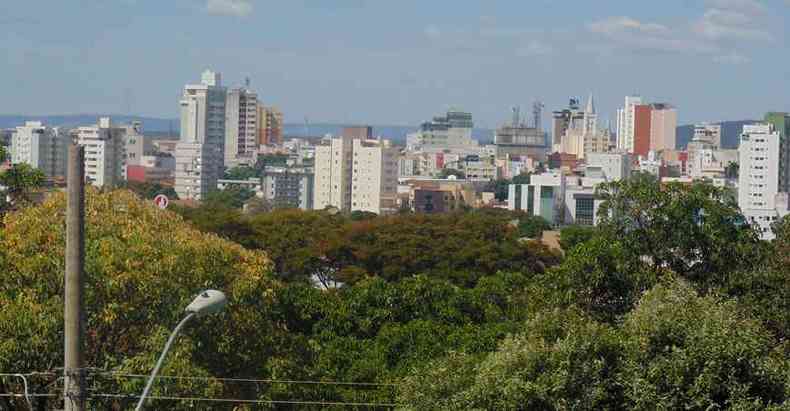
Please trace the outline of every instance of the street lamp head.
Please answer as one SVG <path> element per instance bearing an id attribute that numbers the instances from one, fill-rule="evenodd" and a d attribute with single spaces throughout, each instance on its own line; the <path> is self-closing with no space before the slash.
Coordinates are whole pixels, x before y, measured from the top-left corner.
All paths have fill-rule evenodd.
<path id="1" fill-rule="evenodd" d="M 226 297 L 223 292 L 216 290 L 205 290 L 198 295 L 186 308 L 185 311 L 189 313 L 193 313 L 200 317 L 220 311 L 223 309 L 227 302 Z"/>

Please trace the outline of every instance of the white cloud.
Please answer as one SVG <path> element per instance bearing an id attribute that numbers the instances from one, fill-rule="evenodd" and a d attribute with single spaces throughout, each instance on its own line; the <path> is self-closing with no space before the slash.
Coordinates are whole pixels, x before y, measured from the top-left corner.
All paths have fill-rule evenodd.
<path id="1" fill-rule="evenodd" d="M 670 31 L 666 26 L 655 23 L 644 23 L 632 18 L 623 16 L 611 17 L 600 21 L 594 22 L 588 25 L 589 30 L 595 33 L 610 35 L 618 35 L 624 32 L 630 32 L 656 34 L 665 34 Z"/>
<path id="2" fill-rule="evenodd" d="M 708 53 L 719 51 L 715 45 L 700 41 L 677 30 L 671 29 L 663 24 L 647 22 L 642 22 L 633 18 L 624 16 L 622 17 L 612 17 L 591 23 L 587 27 L 590 32 L 602 35 L 616 46 L 639 50 L 647 50 L 667 52 L 685 52 Z"/>
<path id="3" fill-rule="evenodd" d="M 208 0 L 205 9 L 208 14 L 240 17 L 245 17 L 251 14 L 253 7 L 250 0 Z"/>
<path id="4" fill-rule="evenodd" d="M 741 55 L 734 51 L 727 54 L 722 55 L 718 55 L 713 58 L 714 62 L 724 64 L 729 64 L 736 65 L 750 63 L 751 59 L 745 56 Z"/>
<path id="5" fill-rule="evenodd" d="M 771 33 L 759 27 L 762 14 L 761 9 L 753 8 L 734 8 L 730 9 L 716 8 L 711 8 L 706 11 L 700 20 L 696 23 L 694 28 L 696 32 L 705 37 L 714 40 L 728 39 L 741 40 L 756 40 L 767 41 L 772 39 Z"/>

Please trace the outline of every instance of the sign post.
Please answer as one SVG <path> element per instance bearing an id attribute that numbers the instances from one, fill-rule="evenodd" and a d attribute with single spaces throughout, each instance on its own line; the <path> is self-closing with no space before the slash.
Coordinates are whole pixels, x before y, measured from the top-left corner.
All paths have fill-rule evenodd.
<path id="1" fill-rule="evenodd" d="M 165 209 L 169 206 L 169 201 L 168 197 L 163 194 L 159 194 L 153 200 L 156 205 L 161 209 Z"/>

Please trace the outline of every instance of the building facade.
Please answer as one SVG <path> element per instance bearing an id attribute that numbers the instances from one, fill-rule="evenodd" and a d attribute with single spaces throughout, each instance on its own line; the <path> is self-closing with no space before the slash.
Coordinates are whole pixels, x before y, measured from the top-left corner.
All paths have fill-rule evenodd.
<path id="1" fill-rule="evenodd" d="M 341 210 L 351 210 L 351 201 L 352 157 L 353 143 L 351 138 L 331 138 L 315 148 L 315 171 L 313 200 L 315 209 L 320 210 L 329 207 L 334 207 Z"/>
<path id="2" fill-rule="evenodd" d="M 635 124 L 635 106 L 642 104 L 642 98 L 639 96 L 626 96 L 624 106 L 617 111 L 617 123 L 616 127 L 617 137 L 617 149 L 629 152 L 634 152 Z"/>
<path id="3" fill-rule="evenodd" d="M 780 138 L 779 149 L 779 192 L 790 192 L 790 113 L 778 112 L 772 112 L 765 115 L 765 122 L 773 125 Z"/>
<path id="4" fill-rule="evenodd" d="M 353 139 L 353 157 L 351 203 L 351 211 L 366 211 L 379 214 L 396 212 L 397 208 L 396 202 L 398 179 L 398 149 L 390 146 L 389 141 Z"/>
<path id="5" fill-rule="evenodd" d="M 281 208 L 298 208 L 304 210 L 312 210 L 314 207 L 313 201 L 314 189 L 314 174 L 313 169 L 308 167 L 290 166 L 284 167 L 266 167 L 263 178 L 263 188 L 264 198 L 270 202 L 274 207 Z"/>
<path id="6" fill-rule="evenodd" d="M 650 150 L 656 151 L 673 150 L 676 148 L 677 111 L 672 105 L 665 103 L 656 103 L 651 105 L 650 134 Z"/>
<path id="7" fill-rule="evenodd" d="M 739 154 L 740 169 L 739 176 L 738 204 L 748 221 L 759 228 L 763 239 L 773 239 L 774 235 L 770 225 L 787 213 L 786 203 L 780 208 L 777 199 L 780 193 L 779 186 L 779 160 L 780 134 L 770 122 L 762 124 L 745 125 L 740 139 Z"/>
<path id="8" fill-rule="evenodd" d="M 258 117 L 259 111 L 257 94 L 245 88 L 235 88 L 227 91 L 226 104 L 225 138 L 224 151 L 224 165 L 228 168 L 243 164 L 248 165 L 254 165 L 257 157 L 258 147 L 258 136 L 259 124 Z"/>
<path id="9" fill-rule="evenodd" d="M 258 132 L 258 144 L 264 146 L 281 146 L 283 143 L 283 114 L 278 108 L 259 105 L 258 110 L 259 127 Z"/>
<path id="10" fill-rule="evenodd" d="M 58 177 L 65 177 L 68 148 L 71 142 L 71 137 L 65 129 L 47 127 L 40 122 L 29 121 L 23 126 L 18 126 L 12 134 L 10 155 L 12 164 L 25 163 L 40 170 L 49 178 Z"/>
<path id="11" fill-rule="evenodd" d="M 208 192 L 216 189 L 218 180 L 223 173 L 226 107 L 226 90 L 222 87 L 220 74 L 208 70 L 203 73 L 200 85 L 186 85 L 180 102 L 181 114 L 180 141 L 176 144 L 175 157 L 176 161 L 175 182 L 175 189 L 180 199 L 201 200 Z"/>
<path id="12" fill-rule="evenodd" d="M 108 116 L 99 119 L 97 125 L 80 127 L 76 129 L 76 143 L 85 147 L 85 173 L 87 181 L 91 184 L 97 186 L 115 186 L 126 179 L 126 147 L 127 141 L 126 137 L 130 126 L 114 126 Z"/>
<path id="13" fill-rule="evenodd" d="M 471 113 L 454 110 L 450 110 L 443 116 L 434 117 L 432 121 L 424 122 L 420 127 L 420 131 L 407 135 L 407 149 L 412 150 L 417 150 L 425 148 L 452 149 L 461 149 L 478 147 L 478 143 L 472 138 L 473 122 Z"/>

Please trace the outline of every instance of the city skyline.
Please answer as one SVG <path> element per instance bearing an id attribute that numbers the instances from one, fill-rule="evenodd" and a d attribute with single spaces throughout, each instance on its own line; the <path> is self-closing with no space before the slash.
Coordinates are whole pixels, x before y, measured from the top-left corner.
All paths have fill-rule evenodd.
<path id="1" fill-rule="evenodd" d="M 181 0 L 177 1 L 121 0 L 111 3 L 85 0 L 59 3 L 32 1 L 0 5 L 0 24 L 7 34 L 0 42 L 10 57 L 1 74 L 7 84 L 0 87 L 0 113 L 30 115 L 110 112 L 169 118 L 177 118 L 180 87 L 206 68 L 222 72 L 229 87 L 242 85 L 247 77 L 263 103 L 280 106 L 288 123 L 315 122 L 416 125 L 453 105 L 473 113 L 477 127 L 494 128 L 509 118 L 509 106 L 518 105 L 525 109 L 536 99 L 543 100 L 548 111 L 564 107 L 569 97 L 595 94 L 602 122 L 612 121 L 624 95 L 638 93 L 650 101 L 666 101 L 677 106 L 679 123 L 760 118 L 760 112 L 786 109 L 790 102 L 782 91 L 790 86 L 785 28 L 782 23 L 790 16 L 790 4 L 785 0 L 715 0 L 688 2 L 673 0 L 653 4 L 616 1 L 559 8 L 544 0 L 525 4 L 509 1 L 456 4 L 415 2 L 382 3 L 363 0 L 299 1 L 282 3 L 259 0 Z"/>

